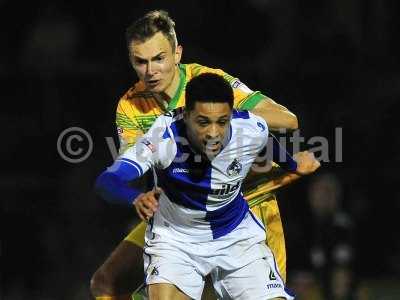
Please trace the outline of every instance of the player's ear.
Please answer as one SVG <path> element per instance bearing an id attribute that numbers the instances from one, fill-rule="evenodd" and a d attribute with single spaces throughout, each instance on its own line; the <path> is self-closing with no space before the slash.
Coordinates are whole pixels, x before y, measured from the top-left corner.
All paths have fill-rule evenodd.
<path id="1" fill-rule="evenodd" d="M 175 64 L 179 64 L 181 59 L 183 49 L 181 45 L 177 45 L 175 51 Z"/>

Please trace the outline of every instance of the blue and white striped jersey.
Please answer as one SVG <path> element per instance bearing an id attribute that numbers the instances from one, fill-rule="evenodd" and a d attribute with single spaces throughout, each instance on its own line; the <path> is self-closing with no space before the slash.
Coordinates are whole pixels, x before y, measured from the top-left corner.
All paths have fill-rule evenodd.
<path id="1" fill-rule="evenodd" d="M 150 129 L 137 143 L 118 158 L 108 170 L 125 168 L 135 172 L 140 176 L 151 169 L 155 172 L 157 185 L 163 189 L 159 202 L 159 209 L 154 216 L 152 232 L 163 234 L 171 234 L 173 238 L 177 238 L 181 235 L 190 240 L 192 236 L 194 241 L 214 239 L 225 235 L 230 232 L 241 222 L 248 210 L 248 206 L 242 195 L 241 188 L 242 183 L 256 157 L 266 145 L 268 137 L 268 128 L 266 122 L 261 118 L 247 111 L 233 111 L 230 128 L 223 144 L 223 149 L 211 162 L 194 151 L 190 146 L 187 138 L 185 124 L 183 118 L 183 110 L 179 109 L 159 117 Z"/>

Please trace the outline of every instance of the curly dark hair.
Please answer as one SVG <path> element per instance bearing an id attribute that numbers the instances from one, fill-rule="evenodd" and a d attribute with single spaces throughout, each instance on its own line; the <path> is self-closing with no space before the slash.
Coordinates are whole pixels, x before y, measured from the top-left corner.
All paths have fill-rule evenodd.
<path id="1" fill-rule="evenodd" d="M 193 110 L 196 102 L 207 102 L 224 103 L 228 103 L 231 109 L 233 108 L 233 103 L 234 97 L 232 88 L 230 84 L 221 76 L 217 74 L 211 73 L 204 73 L 195 77 L 188 82 L 186 88 L 185 109 L 189 112 Z"/>

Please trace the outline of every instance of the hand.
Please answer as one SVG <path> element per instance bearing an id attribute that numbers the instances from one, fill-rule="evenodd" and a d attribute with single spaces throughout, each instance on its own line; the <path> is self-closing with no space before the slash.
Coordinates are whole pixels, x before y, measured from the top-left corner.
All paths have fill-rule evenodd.
<path id="1" fill-rule="evenodd" d="M 154 214 L 157 211 L 158 207 L 158 199 L 162 191 L 159 187 L 155 189 L 146 193 L 143 193 L 138 196 L 133 202 L 134 205 L 137 213 L 141 220 L 146 221 L 148 221 Z"/>
<path id="2" fill-rule="evenodd" d="M 312 173 L 320 167 L 320 163 L 319 162 L 315 157 L 313 153 L 308 151 L 302 151 L 304 152 L 299 152 L 294 155 L 293 157 L 294 159 L 297 163 L 297 168 L 296 173 L 300 175 L 306 175 Z"/>

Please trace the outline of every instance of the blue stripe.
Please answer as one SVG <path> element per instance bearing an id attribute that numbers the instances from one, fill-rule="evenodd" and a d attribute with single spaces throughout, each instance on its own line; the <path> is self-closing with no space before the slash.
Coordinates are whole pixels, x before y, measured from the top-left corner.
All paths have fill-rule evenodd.
<path id="1" fill-rule="evenodd" d="M 272 160 L 285 170 L 293 172 L 297 170 L 297 163 L 292 157 L 286 150 L 286 149 L 282 147 L 276 137 L 270 133 L 269 132 L 269 137 L 267 143 L 267 147 L 272 147 L 272 156 L 273 154 Z"/>
<path id="2" fill-rule="evenodd" d="M 251 210 L 249 210 L 249 212 L 254 221 L 256 222 L 259 227 L 261 227 L 265 232 L 265 229 L 260 222 L 258 222 L 257 218 L 254 216 Z"/>
<path id="3" fill-rule="evenodd" d="M 184 120 L 181 119 L 174 122 L 169 125 L 177 143 L 176 155 L 173 162 L 165 169 L 157 169 L 157 175 L 159 178 L 159 184 L 171 201 L 188 208 L 204 211 L 206 210 L 207 197 L 211 190 L 211 163 L 203 157 L 201 163 L 195 162 L 195 156 L 199 154 L 193 152 L 189 145 L 181 144 L 185 141 L 188 141 Z M 186 172 L 173 172 L 180 169 L 188 170 Z M 188 156 L 183 162 L 181 158 L 183 155 Z"/>
<path id="4" fill-rule="evenodd" d="M 284 291 L 290 296 L 294 298 L 296 297 L 295 293 L 284 285 Z"/>
<path id="5" fill-rule="evenodd" d="M 140 169 L 135 166 L 132 164 L 122 160 L 116 160 L 113 164 L 113 165 L 108 168 L 107 167 L 107 172 L 113 173 L 114 174 L 118 176 L 121 180 L 126 181 L 131 181 L 141 176 Z"/>
<path id="6" fill-rule="evenodd" d="M 160 186 L 164 191 L 170 200 L 180 205 L 193 209 L 205 211 L 206 207 L 207 197 L 211 190 L 211 164 L 208 164 L 202 167 L 201 175 L 199 180 L 193 176 L 194 167 L 193 169 L 188 162 L 178 163 L 173 162 L 166 170 L 157 170 L 157 175 L 159 179 Z M 185 169 L 189 171 L 189 173 L 174 173 L 174 169 Z"/>
<path id="7" fill-rule="evenodd" d="M 171 123 L 170 127 L 174 136 L 177 137 L 183 137 L 187 138 L 186 135 L 186 133 L 184 121 L 183 119 L 179 119 L 181 120 L 177 120 Z"/>
<path id="8" fill-rule="evenodd" d="M 211 177 L 212 167 L 211 162 L 204 158 L 199 162 L 195 162 L 195 157 L 200 154 L 194 152 L 190 146 L 182 144 L 182 141 L 188 141 L 184 121 L 183 119 L 172 122 L 170 126 L 173 136 L 181 138 L 181 142 L 177 141 L 177 146 L 176 155 L 173 162 L 165 169 L 157 170 L 157 175 L 159 178 L 160 186 L 171 201 L 182 206 L 195 210 L 206 211 L 206 204 L 209 196 L 212 192 L 211 185 Z M 214 211 L 207 211 L 205 218 L 206 221 L 210 222 L 211 231 L 214 239 L 225 235 L 233 230 L 244 218 L 249 208 L 241 193 L 239 193 L 235 199 L 223 207 Z M 184 161 L 179 161 L 183 154 L 189 157 Z M 245 113 L 241 115 L 244 117 L 249 114 Z M 232 134 L 232 130 L 230 130 L 230 135 Z"/>
<path id="9" fill-rule="evenodd" d="M 232 112 L 232 118 L 234 119 L 238 118 L 245 119 L 249 119 L 250 115 L 249 117 L 249 112 L 246 110 L 239 111 L 234 109 Z"/>
<path id="10" fill-rule="evenodd" d="M 111 203 L 118 204 L 122 204 L 132 206 L 132 203 L 134 200 L 141 192 L 132 187 L 129 187 L 124 179 L 122 179 L 120 175 L 115 172 L 104 171 L 97 179 L 95 185 L 95 189 L 98 194 L 105 200 Z"/>
<path id="11" fill-rule="evenodd" d="M 165 132 L 163 134 L 162 138 L 164 139 L 171 138 L 171 137 L 168 131 L 168 128 L 166 128 Z"/>
<path id="12" fill-rule="evenodd" d="M 136 162 L 132 160 L 125 158 L 120 158 L 116 161 L 124 161 L 132 164 L 138 168 L 139 172 L 139 176 L 142 176 L 143 174 L 143 170 L 140 165 Z"/>
<path id="13" fill-rule="evenodd" d="M 218 238 L 227 234 L 237 227 L 241 222 L 244 218 L 249 208 L 247 203 L 242 196 L 239 192 L 237 196 L 233 201 L 219 209 L 212 211 L 207 211 L 206 220 L 209 221 L 214 239 Z"/>

